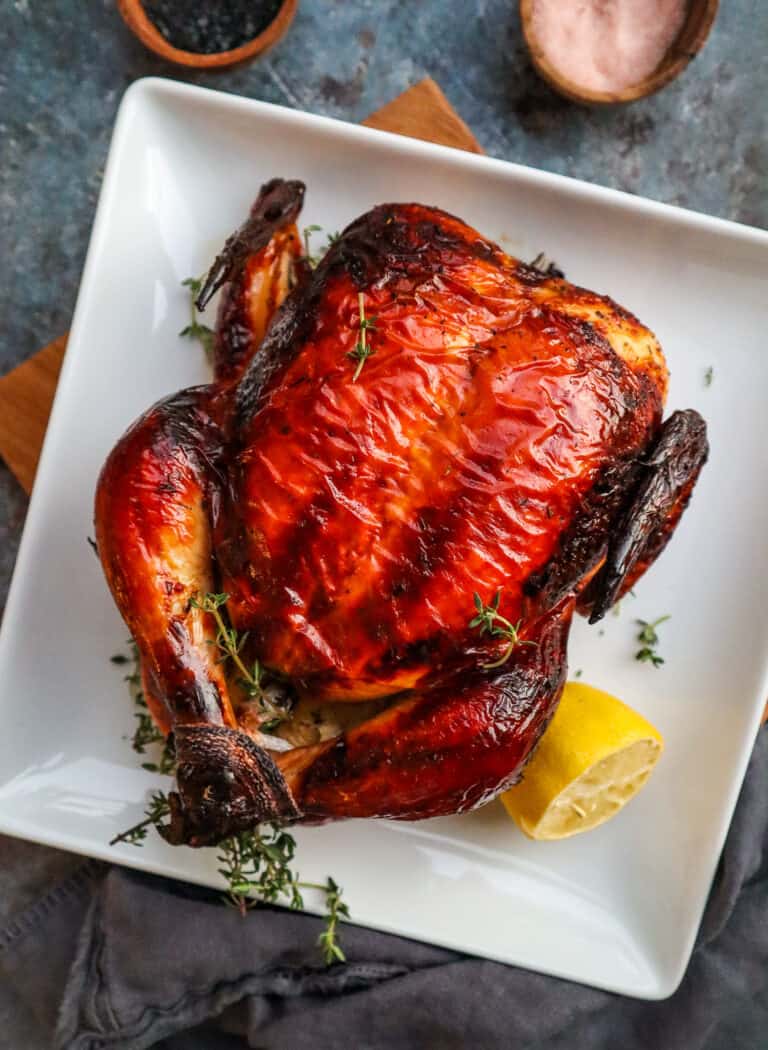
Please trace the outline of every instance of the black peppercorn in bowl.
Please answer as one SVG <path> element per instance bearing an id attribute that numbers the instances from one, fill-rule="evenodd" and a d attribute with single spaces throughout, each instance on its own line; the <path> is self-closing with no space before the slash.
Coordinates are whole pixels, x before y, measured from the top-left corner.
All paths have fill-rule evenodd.
<path id="1" fill-rule="evenodd" d="M 147 48 L 168 61 L 189 67 L 204 69 L 221 68 L 244 62 L 262 53 L 283 37 L 295 15 L 299 0 L 179 0 L 118 0 L 118 8 L 126 24 Z"/>

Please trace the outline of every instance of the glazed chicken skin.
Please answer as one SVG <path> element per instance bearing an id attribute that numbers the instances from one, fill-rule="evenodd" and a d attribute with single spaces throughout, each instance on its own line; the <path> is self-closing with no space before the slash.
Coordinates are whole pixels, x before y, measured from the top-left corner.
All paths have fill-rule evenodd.
<path id="1" fill-rule="evenodd" d="M 295 228 L 305 187 L 279 178 L 264 186 L 245 225 L 230 238 L 201 291 L 200 308 L 222 287 L 215 341 L 214 382 L 164 399 L 133 424 L 102 468 L 96 499 L 97 545 L 111 591 L 138 645 L 150 710 L 176 748 L 178 785 L 165 835 L 170 842 L 205 845 L 264 820 L 290 822 L 373 816 L 414 819 L 474 809 L 514 783 L 555 710 L 564 684 L 569 627 L 576 608 L 596 622 L 664 549 L 708 454 L 704 421 L 692 410 L 662 420 L 668 370 L 653 334 L 612 300 L 571 285 L 558 271 L 520 263 L 452 215 L 418 204 L 381 204 L 351 224 L 312 271 Z M 203 595 L 227 595 L 219 612 L 239 633 L 243 665 L 258 663 L 264 695 L 243 690 L 237 667 L 216 647 L 218 624 Z M 290 746 L 291 711 L 308 707 L 322 723 L 322 710 L 348 712 L 333 731 Z M 503 617 L 516 630 L 498 635 L 477 622 L 478 607 Z M 273 727 L 276 708 L 287 716 L 281 728 Z"/>

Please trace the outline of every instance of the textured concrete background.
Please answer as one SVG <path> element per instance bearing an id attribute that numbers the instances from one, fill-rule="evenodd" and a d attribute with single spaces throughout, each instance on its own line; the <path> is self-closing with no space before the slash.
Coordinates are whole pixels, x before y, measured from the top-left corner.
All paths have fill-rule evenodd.
<path id="1" fill-rule="evenodd" d="M 189 75 L 156 59 L 125 29 L 112 0 L 5 0 L 0 7 L 0 36 L 6 43 L 0 81 L 0 260 L 4 279 L 0 283 L 0 374 L 68 328 L 115 114 L 124 89 L 137 77 L 156 73 L 356 122 L 426 74 L 434 76 L 489 154 L 611 186 L 751 224 L 768 226 L 768 1 L 726 0 L 705 50 L 680 79 L 656 97 L 621 108 L 590 110 L 562 100 L 540 81 L 529 65 L 514 0 L 301 0 L 299 13 L 287 37 L 266 58 L 233 72 Z M 0 466 L 0 609 L 3 603 L 27 504 L 12 478 Z"/>

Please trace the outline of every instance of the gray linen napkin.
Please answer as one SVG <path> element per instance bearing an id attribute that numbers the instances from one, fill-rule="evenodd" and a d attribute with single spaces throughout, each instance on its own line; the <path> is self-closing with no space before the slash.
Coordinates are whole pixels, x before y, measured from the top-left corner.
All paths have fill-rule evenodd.
<path id="1" fill-rule="evenodd" d="M 219 904 L 214 894 L 91 862 L 48 894 L 4 932 L 0 946 L 0 1046 L 28 1050 L 53 1045 L 43 1035 L 65 988 L 55 1046 L 69 1050 L 164 1048 L 168 1050 L 232 1050 L 248 1046 L 278 1050 L 361 1050 L 462 1047 L 579 1050 L 766 1050 L 768 1040 L 768 733 L 760 734 L 689 970 L 679 992 L 663 1003 L 640 1002 L 349 925 L 343 932 L 348 966 L 319 967 L 314 943 L 321 920 L 273 909 L 256 909 L 245 919 Z"/>

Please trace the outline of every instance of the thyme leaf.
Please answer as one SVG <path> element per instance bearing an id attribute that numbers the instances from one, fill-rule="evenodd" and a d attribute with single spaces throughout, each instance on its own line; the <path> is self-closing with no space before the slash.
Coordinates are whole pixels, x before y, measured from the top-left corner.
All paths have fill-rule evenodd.
<path id="1" fill-rule="evenodd" d="M 168 775 L 175 771 L 175 757 L 171 738 L 163 735 L 150 715 L 142 688 L 139 655 L 135 642 L 131 639 L 128 643 L 130 650 L 130 656 L 123 653 L 115 653 L 109 661 L 117 666 L 131 665 L 131 669 L 123 676 L 135 705 L 134 716 L 136 724 L 131 740 L 132 749 L 138 754 L 144 755 L 148 749 L 161 745 L 160 750 L 155 759 L 143 762 L 142 767 L 150 771 Z"/>
<path id="2" fill-rule="evenodd" d="M 260 900 L 270 903 L 287 902 L 291 908 L 299 909 L 304 906 L 299 877 L 291 868 L 296 848 L 295 838 L 274 823 L 229 837 L 219 844 L 217 859 L 220 865 L 218 870 L 228 883 L 227 901 L 237 907 L 243 915 L 250 905 L 249 897 L 255 894 Z"/>
<path id="3" fill-rule="evenodd" d="M 311 250 L 311 240 L 312 234 L 323 232 L 323 227 L 314 224 L 303 228 L 302 237 L 304 244 L 304 261 L 309 265 L 310 269 L 314 269 L 318 266 L 324 255 L 340 238 L 341 234 L 337 231 L 326 235 L 326 243 L 322 252 L 318 254 L 313 254 Z"/>
<path id="4" fill-rule="evenodd" d="M 350 918 L 348 906 L 342 900 L 342 890 L 331 877 L 328 877 L 324 890 L 326 898 L 326 908 L 327 914 L 326 927 L 318 937 L 318 944 L 322 951 L 326 965 L 330 965 L 335 962 L 346 962 L 346 957 L 338 941 L 338 934 L 337 929 L 340 917 Z"/>
<path id="5" fill-rule="evenodd" d="M 146 838 L 148 827 L 162 825 L 170 813 L 170 802 L 167 794 L 161 791 L 156 791 L 151 794 L 149 802 L 145 811 L 145 818 L 130 828 L 114 837 L 110 842 L 110 846 L 122 842 L 133 845 L 141 846 Z"/>
<path id="6" fill-rule="evenodd" d="M 244 661 L 242 653 L 248 638 L 248 632 L 241 633 L 227 623 L 222 612 L 230 596 L 225 593 L 215 594 L 209 593 L 204 595 L 192 597 L 190 605 L 213 616 L 217 629 L 215 644 L 222 655 L 222 661 L 231 660 L 239 673 L 238 680 L 249 698 L 255 699 L 266 716 L 271 729 L 289 716 L 287 710 L 272 703 L 262 685 L 263 669 L 257 659 L 250 666 Z"/>
<path id="7" fill-rule="evenodd" d="M 313 223 L 303 228 L 302 233 L 305 251 L 304 258 L 311 269 L 315 269 L 319 263 L 321 257 L 318 255 L 313 255 L 311 251 L 311 238 L 313 233 L 322 232 L 322 227 Z"/>
<path id="8" fill-rule="evenodd" d="M 365 312 L 365 302 L 363 292 L 358 292 L 359 320 L 359 333 L 355 348 L 347 353 L 348 357 L 358 362 L 351 381 L 356 382 L 359 377 L 366 360 L 376 352 L 369 342 L 367 334 L 369 330 L 375 331 L 377 318 L 367 318 Z"/>
<path id="9" fill-rule="evenodd" d="M 220 865 L 218 870 L 228 884 L 227 902 L 236 907 L 244 917 L 253 902 L 251 896 L 268 903 L 287 903 L 291 909 L 302 909 L 304 905 L 302 890 L 314 889 L 325 893 L 326 913 L 326 926 L 317 940 L 326 964 L 346 960 L 338 939 L 338 927 L 341 917 L 349 918 L 349 910 L 342 898 L 342 890 L 330 876 L 324 885 L 303 881 L 292 868 L 296 847 L 295 838 L 274 823 L 264 827 L 240 833 L 219 843 L 217 859 Z"/>
<path id="10" fill-rule="evenodd" d="M 198 340 L 202 345 L 208 359 L 212 360 L 214 344 L 214 332 L 210 327 L 200 322 L 195 301 L 201 291 L 203 283 L 203 278 L 190 277 L 182 281 L 182 286 L 190 288 L 190 323 L 179 332 L 180 336 Z"/>
<path id="11" fill-rule="evenodd" d="M 635 621 L 640 627 L 636 640 L 642 645 L 635 655 L 635 659 L 641 662 L 647 662 L 658 668 L 666 661 L 656 651 L 659 641 L 657 629 L 660 624 L 670 619 L 670 615 L 665 615 L 651 622 L 639 619 Z"/>
<path id="12" fill-rule="evenodd" d="M 500 588 L 487 606 L 478 593 L 474 591 L 473 598 L 477 613 L 469 622 L 468 626 L 473 629 L 478 629 L 481 636 L 487 634 L 494 638 L 504 638 L 507 643 L 500 657 L 495 661 L 480 665 L 486 669 L 492 669 L 504 665 L 516 647 L 526 645 L 535 647 L 536 642 L 520 639 L 519 634 L 522 621 L 513 624 L 498 612 L 501 598 Z"/>

